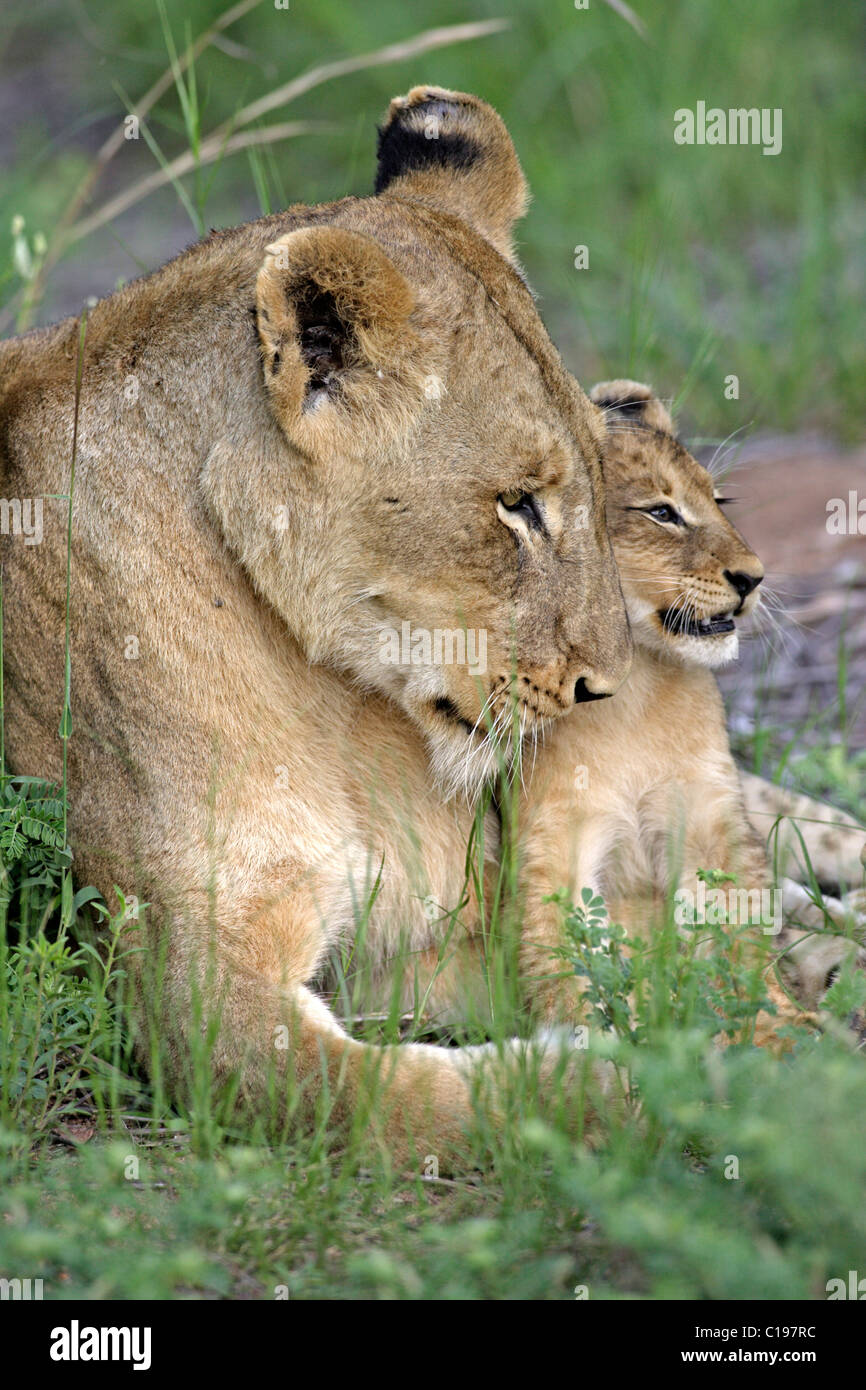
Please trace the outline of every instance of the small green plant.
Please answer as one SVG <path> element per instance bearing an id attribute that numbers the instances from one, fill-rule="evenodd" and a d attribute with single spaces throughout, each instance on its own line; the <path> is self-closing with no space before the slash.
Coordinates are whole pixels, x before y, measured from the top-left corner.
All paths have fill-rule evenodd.
<path id="1" fill-rule="evenodd" d="M 563 909 L 566 944 L 553 952 L 584 984 L 590 1024 L 634 1044 L 644 1043 L 667 1029 L 701 1029 L 709 1036 L 722 1033 L 733 1039 L 746 1037 L 759 1010 L 774 1011 L 763 987 L 761 944 L 752 937 L 750 925 L 739 928 L 697 920 L 676 926 L 670 911 L 664 913 L 645 939 L 629 937 L 622 926 L 610 921 L 603 897 L 584 886 L 578 903 L 572 904 L 563 892 L 551 896 Z M 717 871 L 699 871 L 699 877 L 713 887 L 733 878 Z"/>
<path id="2" fill-rule="evenodd" d="M 71 864 L 71 854 L 65 843 L 62 802 L 58 788 L 46 780 L 33 777 L 2 776 L 0 780 L 0 926 L 14 925 L 25 934 L 34 922 L 45 925 L 59 899 L 63 875 Z M 18 902 L 17 921 L 10 924 L 9 913 L 14 899 Z"/>
<path id="3" fill-rule="evenodd" d="M 565 913 L 566 945 L 557 949 L 554 954 L 569 965 L 574 974 L 586 981 L 586 996 L 591 1012 L 591 1020 L 605 1031 L 611 1031 L 621 1038 L 637 1041 L 639 1033 L 633 1026 L 630 996 L 635 983 L 634 965 L 627 952 L 627 936 L 623 927 L 610 921 L 604 899 L 587 886 L 581 890 L 580 903 L 571 904 L 562 889 L 549 900 L 558 902 Z"/>
<path id="4" fill-rule="evenodd" d="M 0 1115 L 4 1127 L 16 1128 L 25 1146 L 50 1133 L 62 1119 L 74 1114 L 105 1115 L 106 1107 L 143 1089 L 116 1068 L 117 1059 L 126 1051 L 120 988 L 126 977 L 127 956 L 136 948 L 123 937 L 129 926 L 123 902 L 116 917 L 110 918 L 103 904 L 92 903 L 106 924 L 102 954 L 89 941 L 74 942 L 62 926 L 54 937 L 40 931 L 0 951 L 0 1029 L 4 1042 L 0 1071 Z"/>

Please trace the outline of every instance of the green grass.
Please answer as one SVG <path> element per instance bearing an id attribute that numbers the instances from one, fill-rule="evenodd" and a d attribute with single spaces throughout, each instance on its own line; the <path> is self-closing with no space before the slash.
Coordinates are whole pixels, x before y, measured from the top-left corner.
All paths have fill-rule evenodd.
<path id="1" fill-rule="evenodd" d="M 485 1166 L 456 1179 L 400 1176 L 358 1144 L 330 1153 L 318 1137 L 296 1133 L 280 1144 L 222 1126 L 204 1097 L 192 1117 L 160 1107 L 142 1080 L 109 1069 L 99 1058 L 123 1050 L 111 1027 L 94 1033 L 92 1018 L 106 1016 L 99 969 L 81 976 L 82 958 L 66 941 L 52 948 L 38 940 L 8 965 L 6 993 L 24 992 L 26 1007 L 9 1034 L 20 1052 L 34 1031 L 47 1032 L 42 1070 L 16 1093 L 0 1128 L 0 1266 L 7 1274 L 44 1279 L 46 1297 L 120 1298 L 247 1297 L 563 1299 L 584 1288 L 590 1298 L 823 1298 L 826 1281 L 862 1263 L 866 1155 L 856 1118 L 862 1109 L 863 1061 L 831 1034 L 803 1038 L 783 1062 L 745 1043 L 717 1050 L 710 1009 L 736 1001 L 736 1023 L 747 1021 L 761 1000 L 760 977 L 719 982 L 705 963 L 677 950 L 673 931 L 662 932 L 625 975 L 618 960 L 591 953 L 577 913 L 572 924 L 573 959 L 594 972 L 598 1022 L 624 1016 L 610 1004 L 633 990 L 639 1002 L 632 1024 L 594 1029 L 595 1047 L 627 1074 L 634 1102 L 613 1119 L 604 1144 L 588 1150 L 561 1124 L 535 1115 L 532 1083 L 515 1079 L 507 1104 L 514 1117 L 502 1133 L 485 1132 Z M 108 1018 L 122 1028 L 122 1014 L 112 1007 Z"/>
<path id="2" fill-rule="evenodd" d="M 542 1119 L 532 1072 L 516 1074 L 506 1097 L 510 1123 L 498 1133 L 479 1123 L 478 1169 L 456 1179 L 399 1175 L 356 1133 L 335 1152 L 327 1143 L 327 1113 L 312 1132 L 240 1131 L 209 1094 L 208 1042 L 194 1049 L 193 1105 L 172 1107 L 157 1075 L 145 1076 L 133 1056 L 127 993 L 143 926 L 123 902 L 105 906 L 70 878 L 65 791 L 0 770 L 0 1275 L 45 1279 L 45 1297 L 552 1298 L 823 1298 L 826 1281 L 862 1266 L 864 1239 L 863 1065 L 838 1032 L 801 1038 L 781 1062 L 743 1041 L 719 1051 L 713 1042 L 719 1008 L 746 1033 L 761 1001 L 761 976 L 713 971 L 662 922 L 648 952 L 594 952 L 599 906 L 578 903 L 563 965 L 589 975 L 596 1016 L 593 1049 L 617 1063 L 631 1093 L 595 1149 L 580 1144 L 561 1116 Z M 103 293 L 102 258 L 122 235 L 130 276 L 150 267 L 148 226 L 187 210 L 191 234 L 302 198 L 311 202 L 370 188 L 374 122 L 390 96 L 422 78 L 483 93 L 506 115 L 536 196 L 520 247 L 549 325 L 582 380 L 629 373 L 679 391 L 689 417 L 720 436 L 751 422 L 772 429 L 817 425 L 852 436 L 862 422 L 863 339 L 857 311 L 866 260 L 862 239 L 862 87 L 857 70 L 858 8 L 794 1 L 781 20 L 770 0 L 734 0 L 726 6 L 641 0 L 650 45 L 600 3 L 581 13 L 566 4 L 511 6 L 512 33 L 350 76 L 303 96 L 285 116 L 339 127 L 202 165 L 203 136 L 264 92 L 325 58 L 360 53 L 412 32 L 404 5 L 325 0 L 279 14 L 264 4 L 229 31 L 235 49 L 208 48 L 152 109 L 140 148 L 122 151 L 91 206 L 190 148 L 194 167 L 143 202 L 139 224 L 93 232 L 59 261 Z M 155 9 L 98 0 L 77 30 L 60 4 L 6 9 L 0 34 L 10 66 L 24 43 L 65 42 L 71 111 L 118 120 L 189 40 L 177 22 L 169 39 Z M 80 139 L 88 120 L 55 140 L 36 118 L 25 125 L 0 197 L 0 293 L 13 321 L 46 321 L 59 310 L 58 275 L 38 285 L 39 268 L 71 197 L 90 167 Z M 864 754 L 848 749 L 845 663 L 840 653 L 840 693 L 806 756 L 764 722 L 741 753 L 866 816 Z M 674 110 L 702 98 L 713 104 L 783 107 L 785 147 L 777 160 L 750 149 L 680 150 L 671 141 Z M 529 1027 L 507 966 L 515 927 L 515 863 L 506 855 L 498 908 L 490 924 L 493 1037 Z M 504 6 L 431 3 L 423 13 L 427 25 L 502 14 Z M 423 1001 L 410 1022 L 391 1012 L 360 1031 L 375 1037 L 425 1036 Z M 343 999 L 350 1012 L 362 958 L 339 961 Z M 219 11 L 197 0 L 184 6 L 194 37 Z M 724 401 L 721 380 L 730 371 L 741 376 L 741 400 Z M 358 911 L 360 938 L 375 901 L 375 877 Z M 575 244 L 590 246 L 590 271 L 573 270 Z"/>
<path id="3" fill-rule="evenodd" d="M 62 1158 L 48 1154 L 3 1191 L 2 1266 L 45 1278 L 46 1296 L 136 1298 L 223 1296 L 275 1298 L 283 1288 L 293 1297 L 572 1299 L 579 1284 L 595 1299 L 611 1297 L 758 1299 L 823 1297 L 827 1279 L 862 1266 L 864 1155 L 850 1123 L 862 1106 L 862 1075 L 855 1058 L 813 1052 L 782 1068 L 759 1052 L 712 1056 L 702 1035 L 678 1034 L 644 1054 L 639 1070 L 653 1141 L 627 1128 L 602 1152 L 580 1151 L 555 1129 L 535 1122 L 489 1171 L 472 1182 L 389 1181 L 376 1171 L 312 1160 L 302 1147 L 269 1154 L 257 1146 L 227 1145 L 206 1160 L 190 1152 L 182 1134 L 154 1145 L 126 1136 L 95 1140 Z M 848 1144 L 827 1138 L 848 1133 Z"/>

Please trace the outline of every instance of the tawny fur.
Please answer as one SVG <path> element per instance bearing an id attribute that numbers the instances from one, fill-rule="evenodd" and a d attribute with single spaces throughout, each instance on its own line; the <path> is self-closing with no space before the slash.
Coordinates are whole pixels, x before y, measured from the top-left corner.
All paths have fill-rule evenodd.
<path id="1" fill-rule="evenodd" d="M 563 974 L 554 952 L 563 945 L 562 910 L 545 897 L 564 887 L 574 901 L 585 886 L 604 894 L 612 918 L 632 932 L 646 932 L 662 917 L 672 892 L 683 887 L 697 894 L 697 869 L 724 871 L 754 894 L 772 883 L 764 842 L 747 817 L 742 781 L 730 752 L 722 702 L 711 668 L 736 655 L 737 632 L 700 636 L 676 631 L 660 614 L 682 611 L 700 619 L 747 613 L 755 603 L 754 590 L 744 600 L 730 576 L 745 575 L 761 582 L 762 564 L 716 504 L 713 480 L 675 438 L 670 415 L 648 387 L 627 380 L 601 384 L 590 395 L 605 413 L 610 438 L 605 463 L 608 523 L 635 640 L 635 654 L 629 678 L 611 700 L 581 706 L 552 729 L 540 753 L 522 805 L 521 826 L 527 899 L 521 950 L 523 970 L 542 1016 L 548 1021 L 581 1016 L 581 986 Z M 846 827 L 832 834 L 822 824 L 820 847 L 811 826 L 802 821 L 807 840 L 836 866 L 836 878 L 854 882 L 864 835 L 849 818 L 834 814 Z M 834 813 L 802 798 L 798 804 L 758 779 L 746 779 L 750 802 L 781 815 L 794 810 L 829 821 Z M 779 1016 L 759 1018 L 758 1041 L 772 1041 L 779 1023 L 801 1016 L 770 973 L 767 984 Z M 804 893 L 783 881 L 785 912 L 809 928 L 825 924 Z M 800 949 L 801 999 L 811 1009 L 817 1005 L 808 949 Z M 650 512 L 660 504 L 670 504 L 684 524 L 654 520 Z M 836 936 L 830 953 L 836 965 L 857 948 Z M 789 931 L 771 944 L 790 948 L 798 938 Z M 815 944 L 827 973 L 827 940 Z M 782 874 L 791 868 L 790 855 L 781 863 Z M 841 904 L 831 906 L 844 922 Z"/>
<path id="2" fill-rule="evenodd" d="M 365 947 L 384 975 L 398 936 L 418 953 L 437 950 L 463 886 L 466 845 L 477 793 L 500 765 L 487 726 L 509 704 L 513 661 L 521 710 L 529 726 L 569 711 L 579 679 L 596 691 L 613 691 L 627 673 L 631 640 L 605 525 L 601 454 L 605 427 L 551 345 L 524 282 L 507 258 L 511 222 L 525 204 L 524 180 L 502 121 L 475 97 L 427 88 L 391 105 L 390 177 L 380 196 L 290 210 L 210 237 L 158 271 L 99 302 L 88 315 L 73 508 L 71 834 L 78 880 L 147 902 L 149 953 L 139 965 L 138 994 L 167 1046 L 174 1083 L 185 1085 L 193 1032 L 215 1024 L 214 1082 L 241 1076 L 241 1100 L 260 1114 L 274 1068 L 279 1090 L 293 1073 L 312 1107 L 326 1085 L 337 1122 L 353 1123 L 372 1092 L 372 1072 L 384 1078 L 374 1121 L 386 1149 L 401 1162 L 413 1150 L 449 1162 L 470 1117 L 469 1078 L 479 1056 L 438 1047 L 368 1048 L 350 1039 L 315 991 L 334 943 L 353 940 L 360 903 L 382 871 Z M 60 777 L 66 527 L 79 321 L 70 320 L 0 346 L 0 467 L 4 496 L 46 497 L 43 544 L 4 535 L 7 756 L 16 772 Z M 484 630 L 488 668 L 479 680 L 463 667 L 385 664 L 381 634 L 408 621 L 414 629 Z M 558 524 L 526 547 L 500 514 L 499 495 L 528 487 L 547 497 Z M 424 105 L 465 138 L 458 167 L 449 168 L 445 143 L 432 161 L 413 124 Z M 464 926 L 470 939 L 479 917 L 470 899 Z"/>
<path id="3" fill-rule="evenodd" d="M 504 257 L 513 260 L 512 227 L 525 213 L 530 196 L 508 132 L 497 113 L 477 98 L 445 89 L 420 86 L 393 100 L 380 136 L 378 191 L 428 202 L 434 209 L 450 211 L 488 238 Z M 441 161 L 412 158 L 404 166 L 398 158 L 393 176 L 388 153 L 392 138 L 395 143 L 414 137 L 420 141 L 447 149 L 450 143 L 464 146 L 459 167 L 445 155 Z M 479 157 L 472 157 L 474 147 Z"/>

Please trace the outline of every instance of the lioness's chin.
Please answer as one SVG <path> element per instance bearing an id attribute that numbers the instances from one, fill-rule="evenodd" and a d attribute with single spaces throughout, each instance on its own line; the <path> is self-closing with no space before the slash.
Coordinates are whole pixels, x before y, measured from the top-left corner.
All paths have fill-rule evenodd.
<path id="1" fill-rule="evenodd" d="M 504 750 L 499 752 L 483 733 L 470 734 L 461 728 L 450 730 L 431 727 L 426 736 L 432 774 L 443 796 L 448 800 L 461 795 L 471 803 L 477 800 L 485 786 L 493 782 L 500 770 Z"/>
<path id="2" fill-rule="evenodd" d="M 444 694 L 423 703 L 411 711 L 414 720 L 422 729 L 427 743 L 430 767 L 440 791 L 448 800 L 461 795 L 471 802 L 476 801 L 485 786 L 491 784 L 502 771 L 511 767 L 519 753 L 510 734 L 500 736 L 480 719 L 474 725 L 462 714 L 453 700 Z"/>

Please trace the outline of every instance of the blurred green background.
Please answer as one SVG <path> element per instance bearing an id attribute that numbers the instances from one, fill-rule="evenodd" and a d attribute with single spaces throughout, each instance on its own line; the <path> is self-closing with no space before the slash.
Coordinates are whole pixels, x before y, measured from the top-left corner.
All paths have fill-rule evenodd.
<path id="1" fill-rule="evenodd" d="M 497 106 L 509 125 L 535 197 L 519 236 L 522 259 L 553 337 L 584 384 L 606 375 L 637 375 L 683 403 L 685 419 L 697 435 L 722 437 L 741 427 L 776 431 L 815 427 L 845 440 L 858 436 L 863 422 L 866 370 L 862 307 L 866 274 L 864 7 L 861 0 L 725 0 L 634 0 L 646 37 L 603 0 L 578 10 L 572 0 L 432 0 L 410 8 L 399 0 L 291 0 L 288 10 L 263 0 L 235 22 L 198 58 L 187 121 L 173 84 L 147 118 L 148 140 L 126 141 L 95 186 L 88 213 L 175 157 L 245 105 L 316 64 L 362 54 L 440 25 L 500 17 L 510 20 L 507 31 L 332 79 L 257 124 L 303 119 L 329 126 L 255 151 L 236 152 L 181 182 L 206 227 L 232 224 L 293 201 L 316 202 L 371 189 L 376 125 L 391 95 L 422 81 L 476 91 Z M 70 248 L 27 303 L 44 236 L 48 243 L 100 145 L 168 65 L 166 23 L 178 52 L 225 10 L 218 0 L 176 0 L 161 14 L 156 0 L 7 0 L 0 18 L 0 256 L 4 333 L 77 311 L 82 301 L 159 264 L 196 237 L 195 219 L 169 184 Z M 701 101 L 711 106 L 783 109 L 783 149 L 775 158 L 758 147 L 680 147 L 673 142 L 674 111 Z M 740 400 L 725 400 L 724 379 L 739 376 Z M 574 247 L 589 248 L 589 269 L 574 269 Z"/>

